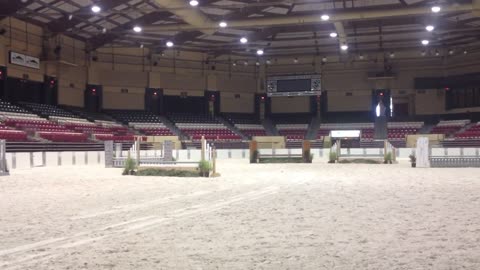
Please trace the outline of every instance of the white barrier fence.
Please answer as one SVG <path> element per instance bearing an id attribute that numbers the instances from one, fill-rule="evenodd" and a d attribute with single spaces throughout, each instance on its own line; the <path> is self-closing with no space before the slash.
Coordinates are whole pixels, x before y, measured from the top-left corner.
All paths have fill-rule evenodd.
<path id="1" fill-rule="evenodd" d="M 99 151 L 95 152 L 44 152 L 22 153 L 6 153 L 6 157 L 7 165 L 9 170 L 24 169 L 46 166 L 50 167 L 69 166 L 105 166 L 105 158 L 104 151 Z M 475 156 L 480 157 L 480 148 L 432 148 L 429 155 L 438 156 Z M 249 149 L 217 149 L 217 160 L 242 160 L 249 161 Z M 182 149 L 180 150 L 173 150 L 173 157 L 178 161 L 197 161 L 201 159 L 201 149 Z M 346 154 L 359 155 L 365 154 L 370 155 L 377 155 L 384 152 L 383 148 L 344 148 L 340 150 Z M 259 149 L 260 154 L 268 155 L 272 155 L 276 154 L 281 155 L 301 155 L 303 149 Z M 312 148 L 311 152 L 314 156 L 314 162 L 319 161 L 327 161 L 330 149 L 319 149 Z M 407 160 L 414 149 L 410 148 L 396 148 L 397 158 Z M 162 156 L 162 150 L 141 150 L 141 156 L 149 157 Z M 127 156 L 127 151 L 123 151 L 123 155 Z"/>

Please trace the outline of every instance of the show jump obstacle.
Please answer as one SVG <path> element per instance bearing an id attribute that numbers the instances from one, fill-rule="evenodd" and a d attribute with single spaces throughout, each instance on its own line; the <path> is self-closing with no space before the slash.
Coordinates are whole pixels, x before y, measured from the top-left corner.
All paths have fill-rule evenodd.
<path id="1" fill-rule="evenodd" d="M 274 144 L 269 144 L 273 146 L 272 147 L 262 148 L 261 146 L 269 145 L 268 143 L 264 142 L 261 144 L 255 140 L 251 140 L 250 143 L 250 163 L 262 163 L 262 160 L 268 160 L 273 161 L 275 160 L 288 162 L 289 161 L 297 160 L 306 163 L 311 163 L 312 159 L 310 153 L 311 146 L 310 141 L 303 141 L 302 146 L 302 154 L 293 154 L 289 151 L 285 154 L 281 154 L 277 153 L 277 148 L 273 147 Z M 271 149 L 271 154 L 261 154 L 259 149 Z"/>
<path id="2" fill-rule="evenodd" d="M 6 141 L 4 140 L 0 140 L 0 175 L 9 175 L 9 171 L 7 166 L 6 155 Z"/>
<path id="3" fill-rule="evenodd" d="M 143 142 L 141 137 L 138 137 L 128 152 L 126 157 L 122 154 L 122 144 L 111 141 L 105 141 L 105 168 L 123 168 L 127 159 L 131 158 L 135 160 L 138 166 L 172 165 L 177 165 L 181 164 L 186 165 L 191 164 L 196 168 L 199 161 L 178 161 L 174 160 L 173 155 L 174 143 L 169 140 L 153 144 L 153 149 L 155 153 L 153 156 L 149 156 L 141 155 L 141 146 Z M 202 145 L 201 160 L 206 160 L 215 163 L 215 149 L 208 144 L 204 138 L 202 138 L 201 145 Z"/>
<path id="4" fill-rule="evenodd" d="M 367 150 L 364 148 L 362 153 L 351 153 L 349 148 L 346 149 L 346 151 L 342 151 L 341 145 L 341 141 L 339 139 L 335 144 L 334 143 L 329 151 L 336 153 L 337 161 L 343 158 L 344 159 L 378 159 L 385 160 L 387 159 L 387 155 L 391 154 L 391 161 L 396 163 L 396 149 L 388 140 L 384 140 L 384 145 L 383 149 L 379 149 L 378 153 L 367 153 Z"/>

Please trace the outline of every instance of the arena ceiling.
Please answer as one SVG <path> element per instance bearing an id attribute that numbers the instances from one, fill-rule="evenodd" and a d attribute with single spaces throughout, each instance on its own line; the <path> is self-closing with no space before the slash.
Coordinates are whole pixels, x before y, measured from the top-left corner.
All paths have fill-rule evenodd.
<path id="1" fill-rule="evenodd" d="M 1 17 L 14 16 L 43 26 L 53 35 L 62 33 L 86 41 L 88 49 L 92 50 L 105 46 L 139 46 L 151 48 L 158 52 L 165 50 L 169 41 L 179 50 L 207 52 L 213 56 L 229 55 L 254 56 L 258 50 L 273 56 L 315 54 L 320 55 L 340 53 L 344 49 L 349 52 L 362 53 L 428 48 L 462 51 L 480 46 L 480 0 L 438 0 L 241 0 L 198 0 L 197 7 L 189 0 L 1 0 Z M 440 7 L 440 12 L 433 12 L 431 7 Z M 95 6 L 101 8 L 98 13 L 91 9 Z M 239 40 L 243 37 L 249 40 L 244 44 Z M 426 26 L 432 26 L 434 31 L 427 31 Z M 220 22 L 226 22 L 226 27 L 221 27 Z"/>

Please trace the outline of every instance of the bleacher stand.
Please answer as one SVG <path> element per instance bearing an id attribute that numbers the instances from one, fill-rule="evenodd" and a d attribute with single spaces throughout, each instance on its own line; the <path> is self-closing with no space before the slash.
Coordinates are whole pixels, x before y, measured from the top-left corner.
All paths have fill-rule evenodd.
<path id="1" fill-rule="evenodd" d="M 145 111 L 133 110 L 126 111 L 120 110 L 111 110 L 107 112 L 118 120 L 128 124 L 128 126 L 137 130 L 148 136 L 175 136 L 174 132 L 167 127 L 162 121 L 160 117 L 150 112 Z"/>
<path id="2" fill-rule="evenodd" d="M 471 122 L 469 121 L 471 120 L 447 120 L 445 121 L 440 121 L 436 126 L 431 129 L 430 133 L 433 134 L 443 134 L 446 136 L 444 137 L 449 137 L 456 133 L 462 129 Z"/>
<path id="3" fill-rule="evenodd" d="M 236 114 L 230 113 L 232 114 L 224 114 L 224 118 L 228 121 L 235 127 L 243 134 L 250 138 L 254 136 L 267 136 L 266 131 L 264 127 L 260 122 L 254 115 L 250 114 Z"/>
<path id="4" fill-rule="evenodd" d="M 194 141 L 200 140 L 203 135 L 206 139 L 210 141 L 238 141 L 242 139 L 239 135 L 236 134 L 226 126 L 217 119 L 213 117 L 207 115 L 197 114 L 172 114 L 168 116 L 182 132 L 190 137 Z"/>

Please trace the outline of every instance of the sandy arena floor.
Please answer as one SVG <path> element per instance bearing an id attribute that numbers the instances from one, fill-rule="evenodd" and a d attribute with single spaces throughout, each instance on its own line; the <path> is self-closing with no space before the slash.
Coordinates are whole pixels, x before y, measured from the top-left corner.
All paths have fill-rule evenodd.
<path id="1" fill-rule="evenodd" d="M 17 172 L 7 177 L 0 177 L 0 269 L 149 269 L 349 269 L 480 269 L 480 169 L 410 169 L 407 164 L 395 165 L 336 165 L 322 164 L 254 165 L 229 161 L 220 163 L 221 178 L 205 179 L 138 177 L 122 177 L 118 169 L 76 167 L 56 169 L 41 168 Z"/>

